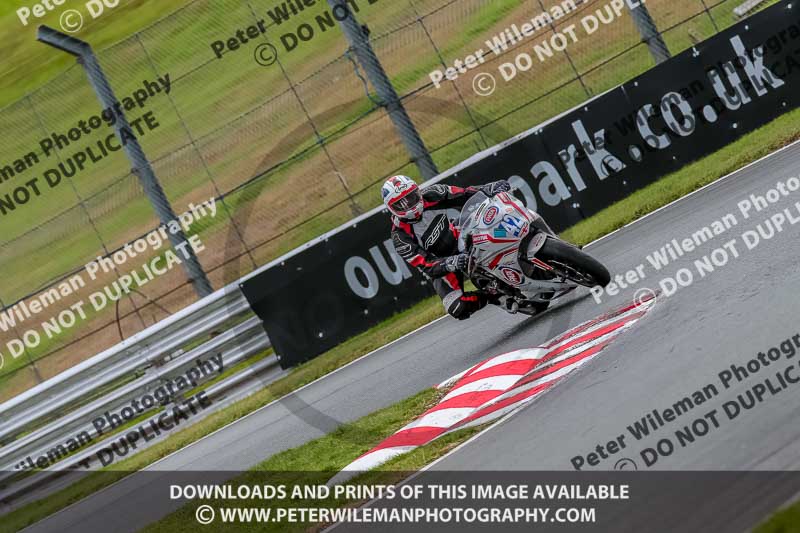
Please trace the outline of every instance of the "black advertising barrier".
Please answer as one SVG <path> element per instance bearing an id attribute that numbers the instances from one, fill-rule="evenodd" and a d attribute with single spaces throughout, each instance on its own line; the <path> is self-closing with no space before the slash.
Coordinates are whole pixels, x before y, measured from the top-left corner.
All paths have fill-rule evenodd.
<path id="1" fill-rule="evenodd" d="M 483 153 L 443 176 L 440 181 L 456 185 L 480 184 L 507 178 L 519 188 L 528 206 L 540 212 L 558 232 L 622 199 L 634 191 L 718 149 L 800 105 L 800 31 L 800 9 L 785 0 L 770 7 L 551 122 Z M 284 368 L 306 361 L 432 294 L 431 286 L 416 272 L 412 272 L 393 252 L 389 238 L 389 215 L 376 210 L 260 271 L 242 284 L 242 289 L 264 324 Z"/>
<path id="2" fill-rule="evenodd" d="M 262 320 L 283 368 L 288 368 L 313 357 L 391 316 L 398 310 L 407 308 L 434 293 L 431 285 L 395 253 L 389 234 L 389 221 L 386 215 L 379 213 L 358 218 L 347 227 L 297 254 L 287 257 L 242 284 L 242 289 L 254 310 Z"/>

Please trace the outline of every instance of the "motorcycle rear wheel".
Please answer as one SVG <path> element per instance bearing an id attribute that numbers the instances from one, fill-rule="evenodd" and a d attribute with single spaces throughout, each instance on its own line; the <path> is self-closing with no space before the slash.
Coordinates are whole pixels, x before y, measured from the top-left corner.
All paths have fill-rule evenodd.
<path id="1" fill-rule="evenodd" d="M 576 247 L 558 239 L 549 238 L 541 249 L 536 255 L 539 259 L 556 269 L 557 273 L 578 284 L 590 288 L 597 286 L 607 287 L 611 280 L 610 272 L 601 263 Z"/>

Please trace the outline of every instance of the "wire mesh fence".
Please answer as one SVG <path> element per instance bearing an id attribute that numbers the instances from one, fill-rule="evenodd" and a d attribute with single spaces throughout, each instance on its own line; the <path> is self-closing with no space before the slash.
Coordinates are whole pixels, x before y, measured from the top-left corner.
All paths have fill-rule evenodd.
<path id="1" fill-rule="evenodd" d="M 388 116 L 324 1 L 295 14 L 273 1 L 194 0 L 164 19 L 97 54 L 176 213 L 186 212 L 214 198 L 217 215 L 202 218 L 187 232 L 203 241 L 198 256 L 215 289 L 231 282 L 289 250 L 379 204 L 381 183 L 394 173 L 418 174 Z M 160 224 L 121 151 L 79 64 L 45 85 L 0 112 L 5 134 L 0 139 L 0 268 L 5 273 L 0 293 L 0 353 L 5 354 L 0 374 L 0 400 L 9 398 L 168 316 L 197 298 L 183 271 L 177 267 L 119 294 L 106 294 L 107 306 L 89 309 L 73 327 L 10 354 L 6 342 L 24 337 L 27 330 L 103 289 L 125 273 L 144 270 L 165 248 L 131 256 L 90 280 L 84 265 L 113 254 Z M 654 60 L 626 9 L 616 18 L 606 1 L 505 0 L 351 0 L 347 3 L 369 30 L 371 43 L 440 171 L 652 68 Z M 735 0 L 652 0 L 646 4 L 670 53 L 678 53 L 734 23 Z M 558 44 L 590 14 L 600 21 L 596 29 L 543 58 L 508 82 L 500 80 L 491 96 L 481 96 L 474 84 L 475 73 L 495 70 L 535 43 Z M 487 51 L 484 65 L 455 79 L 434 83 L 428 73 L 454 65 L 481 48 Z M 519 42 L 505 29 L 536 19 L 541 22 L 533 37 Z M 69 288 L 69 282 L 82 273 L 85 286 Z"/>

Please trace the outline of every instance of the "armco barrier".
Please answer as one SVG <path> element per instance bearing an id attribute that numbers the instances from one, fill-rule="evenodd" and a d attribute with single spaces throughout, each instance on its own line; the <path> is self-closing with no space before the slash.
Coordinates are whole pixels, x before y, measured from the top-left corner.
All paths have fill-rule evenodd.
<path id="1" fill-rule="evenodd" d="M 434 180 L 455 185 L 479 184 L 507 178 L 520 188 L 528 206 L 540 212 L 555 230 L 561 231 L 683 166 L 721 148 L 800 104 L 800 63 L 793 55 L 800 42 L 800 7 L 785 0 L 770 7 L 551 122 L 535 128 L 476 157 Z M 424 280 L 401 263 L 388 244 L 389 218 L 377 209 L 263 269 L 242 284 L 243 291 L 264 324 L 284 368 L 313 357 L 431 294 Z"/>
<path id="2" fill-rule="evenodd" d="M 112 433 L 100 434 L 91 422 L 105 413 L 119 414 L 131 401 L 182 375 L 190 368 L 213 357 L 221 358 L 222 368 L 227 369 L 264 351 L 271 345 L 259 319 L 254 316 L 238 285 L 233 283 L 115 346 L 0 405 L 0 438 L 7 442 L 0 449 L 0 502 L 7 502 L 50 480 L 55 476 L 79 465 L 83 468 L 94 467 L 95 453 L 117 437 Z M 278 365 L 275 357 L 268 358 L 242 370 L 205 389 L 206 397 L 212 401 L 243 381 Z M 48 457 L 51 462 L 47 469 L 19 480 L 19 465 L 40 457 Z M 69 456 L 62 449 L 68 440 L 77 435 L 88 435 L 92 444 Z M 212 373 L 197 380 L 199 385 L 213 378 Z"/>
<path id="3" fill-rule="evenodd" d="M 4 503 L 9 503 L 35 489 L 49 483 L 60 475 L 70 471 L 77 470 L 81 471 L 85 469 L 85 465 L 96 466 L 98 452 L 109 447 L 109 442 L 120 437 L 117 435 L 112 435 L 105 439 L 99 440 L 87 447 L 61 461 L 53 467 L 46 470 L 40 471 L 6 486 L 0 485 L 0 510 Z M 247 380 L 254 379 L 260 379 L 264 372 L 269 371 L 278 364 L 274 358 L 268 358 L 250 366 L 222 381 L 212 385 L 206 389 L 205 395 L 212 402 L 216 402 L 230 390 Z M 257 353 L 265 348 L 260 340 L 255 337 L 236 346 L 243 359 L 249 353 Z M 141 423 L 143 427 L 154 427 L 160 415 L 157 413 Z M 4 478 L 13 471 L 2 471 Z M 235 364 L 235 360 L 231 360 L 231 364 Z M 148 431 L 151 436 L 153 431 Z"/>
<path id="4" fill-rule="evenodd" d="M 243 346 L 255 346 L 260 352 L 269 344 L 257 317 L 253 317 L 203 344 L 146 373 L 142 377 L 113 390 L 94 401 L 67 414 L 36 430 L 31 432 L 0 449 L 0 481 L 3 471 L 11 471 L 17 462 L 27 456 L 37 457 L 45 453 L 54 446 L 54 442 L 64 442 L 59 438 L 65 434 L 74 435 L 83 433 L 95 439 L 102 437 L 91 423 L 97 416 L 108 411 L 118 414 L 119 409 L 129 404 L 131 398 L 139 396 L 175 376 L 182 374 L 198 360 L 207 360 L 211 355 L 218 354 L 222 356 L 225 368 L 229 368 L 254 353 L 248 350 L 242 350 Z M 132 358 L 126 364 L 133 369 L 128 374 L 134 375 L 137 366 L 141 366 L 141 359 Z"/>
<path id="5" fill-rule="evenodd" d="M 205 298 L 151 327 L 0 405 L 0 439 L 12 436 L 34 422 L 54 413 L 65 406 L 86 396 L 106 385 L 147 365 L 159 362 L 194 338 L 207 333 L 231 319 L 248 311 L 249 307 L 239 291 L 234 287 L 221 290 Z"/>

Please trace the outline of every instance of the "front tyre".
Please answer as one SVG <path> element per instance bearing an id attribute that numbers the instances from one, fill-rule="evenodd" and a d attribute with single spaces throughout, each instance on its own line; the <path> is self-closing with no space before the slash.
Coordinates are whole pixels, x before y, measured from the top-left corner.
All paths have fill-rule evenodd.
<path id="1" fill-rule="evenodd" d="M 597 260 L 570 244 L 555 238 L 548 238 L 544 245 L 535 256 L 555 269 L 558 274 L 582 286 L 590 288 L 597 286 L 605 287 L 611 282 L 611 276 L 607 269 Z"/>

